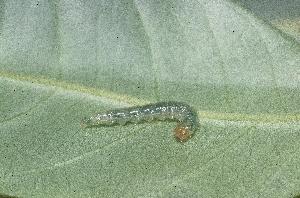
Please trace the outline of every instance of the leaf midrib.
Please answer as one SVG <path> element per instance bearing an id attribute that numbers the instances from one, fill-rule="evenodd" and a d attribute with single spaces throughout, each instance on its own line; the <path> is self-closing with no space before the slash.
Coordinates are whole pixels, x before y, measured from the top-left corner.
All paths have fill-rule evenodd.
<path id="1" fill-rule="evenodd" d="M 38 85 L 55 87 L 70 91 L 78 92 L 95 96 L 104 97 L 115 101 L 119 101 L 131 105 L 141 105 L 150 103 L 150 101 L 139 99 L 125 95 L 117 94 L 108 90 L 100 89 L 89 87 L 74 83 L 70 83 L 65 81 L 61 81 L 54 79 L 50 79 L 44 76 L 39 77 L 30 75 L 23 74 L 19 74 L 12 72 L 8 71 L 0 70 L 0 77 L 23 82 L 39 84 Z M 259 123 L 270 123 L 274 124 L 283 123 L 296 122 L 300 122 L 300 114 L 294 113 L 277 114 L 263 113 L 255 114 L 233 113 L 229 113 L 209 111 L 203 111 L 196 109 L 200 119 L 218 120 L 229 121 L 241 122 L 242 121 L 246 122 Z"/>

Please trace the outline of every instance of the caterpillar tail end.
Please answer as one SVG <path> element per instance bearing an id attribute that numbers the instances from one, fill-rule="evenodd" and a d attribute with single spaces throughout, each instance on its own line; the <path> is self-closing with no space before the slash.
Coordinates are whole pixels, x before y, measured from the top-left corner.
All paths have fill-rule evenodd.
<path id="1" fill-rule="evenodd" d="M 180 124 L 178 124 L 174 130 L 175 134 L 174 135 L 177 141 L 181 142 L 182 143 L 186 142 L 188 140 L 192 137 L 192 134 L 189 128 L 189 127 L 184 126 Z"/>
<path id="2" fill-rule="evenodd" d="M 92 121 L 88 118 L 84 118 L 80 123 L 80 126 L 83 128 L 87 128 L 91 126 L 90 122 Z"/>

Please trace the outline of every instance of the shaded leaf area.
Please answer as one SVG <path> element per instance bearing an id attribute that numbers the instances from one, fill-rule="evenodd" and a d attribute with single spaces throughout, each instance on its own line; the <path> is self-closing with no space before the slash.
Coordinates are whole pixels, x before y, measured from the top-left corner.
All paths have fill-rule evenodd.
<path id="1" fill-rule="evenodd" d="M 272 0 L 261 1 L 257 0 L 247 1 L 249 0 L 237 0 L 241 3 L 246 7 L 252 11 L 257 15 L 265 19 L 270 21 L 274 20 L 289 19 L 298 18 L 300 17 L 300 13 L 298 11 L 300 8 L 300 2 L 291 0 L 282 1 Z"/>
<path id="2" fill-rule="evenodd" d="M 173 137 L 172 130 L 176 123 L 158 122 L 132 125 L 86 129 L 80 128 L 80 122 L 83 116 L 91 114 L 97 109 L 106 109 L 119 105 L 112 101 L 76 92 L 19 81 L 1 78 L 1 94 L 7 96 L 1 98 L 0 108 L 2 113 L 0 129 L 1 137 L 0 141 L 1 149 L 0 163 L 1 167 L 0 178 L 0 191 L 6 194 L 24 197 L 44 197 L 65 196 L 120 197 L 145 196 L 177 197 L 222 196 L 229 197 L 233 195 L 240 197 L 258 196 L 263 197 L 286 197 L 297 192 L 300 186 L 299 148 L 300 128 L 298 123 L 259 124 L 243 122 L 231 122 L 212 120 L 200 120 L 201 126 L 196 135 L 185 144 L 179 144 Z M 11 105 L 15 109 L 6 109 Z"/>
<path id="3" fill-rule="evenodd" d="M 275 27 L 279 29 L 295 39 L 296 41 L 300 42 L 300 1 L 289 0 L 285 1 L 269 0 L 263 1 L 257 0 L 259 1 L 238 0 L 234 0 L 234 2 L 238 2 L 242 6 L 249 10 L 259 17 L 266 21 L 267 21 Z"/>

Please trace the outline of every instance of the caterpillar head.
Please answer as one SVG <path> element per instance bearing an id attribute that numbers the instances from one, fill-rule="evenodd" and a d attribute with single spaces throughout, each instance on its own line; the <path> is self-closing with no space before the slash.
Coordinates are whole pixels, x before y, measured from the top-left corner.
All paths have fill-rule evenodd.
<path id="1" fill-rule="evenodd" d="M 174 134 L 176 139 L 180 142 L 185 142 L 192 137 L 192 134 L 189 127 L 185 126 L 180 123 L 179 123 L 174 130 L 175 134 Z"/>

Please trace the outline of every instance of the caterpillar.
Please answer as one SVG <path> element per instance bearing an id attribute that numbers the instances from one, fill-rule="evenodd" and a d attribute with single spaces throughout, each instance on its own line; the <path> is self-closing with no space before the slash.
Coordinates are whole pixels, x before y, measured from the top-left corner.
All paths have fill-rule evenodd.
<path id="1" fill-rule="evenodd" d="M 184 142 L 191 138 L 198 127 L 198 116 L 195 110 L 190 106 L 186 104 L 181 102 L 176 102 L 171 101 L 167 102 L 161 102 L 149 104 L 142 106 L 136 106 L 111 110 L 101 113 L 95 115 L 88 118 L 83 119 L 81 123 L 83 127 L 108 126 L 117 125 L 124 125 L 128 123 L 135 123 L 150 122 L 156 120 L 161 121 L 168 120 L 173 121 L 177 121 L 177 125 L 174 130 L 175 134 L 174 135 L 176 139 L 180 142 Z"/>

